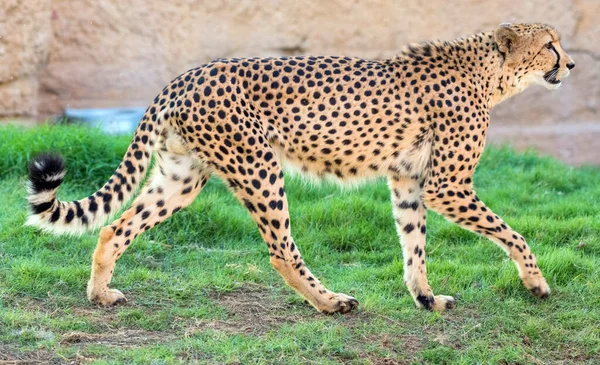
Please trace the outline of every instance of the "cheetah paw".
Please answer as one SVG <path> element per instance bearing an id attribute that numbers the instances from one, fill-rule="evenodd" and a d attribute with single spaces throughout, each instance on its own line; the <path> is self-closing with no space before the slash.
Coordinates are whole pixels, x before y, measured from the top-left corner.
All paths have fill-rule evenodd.
<path id="1" fill-rule="evenodd" d="M 416 298 L 415 302 L 419 308 L 424 308 L 428 310 L 441 312 L 450 309 L 454 308 L 456 304 L 456 299 L 451 296 L 440 295 L 434 296 L 423 296 L 421 295 Z"/>
<path id="2" fill-rule="evenodd" d="M 325 314 L 342 313 L 347 313 L 358 307 L 359 303 L 356 299 L 350 296 L 346 295 L 342 293 L 332 293 L 328 299 L 327 297 L 327 302 L 322 305 L 318 308 L 320 312 Z"/>
<path id="3" fill-rule="evenodd" d="M 88 299 L 92 302 L 107 307 L 114 306 L 122 304 L 126 304 L 127 300 L 124 294 L 118 290 L 114 289 L 108 289 L 98 294 L 92 295 L 88 295 Z"/>
<path id="4" fill-rule="evenodd" d="M 524 286 L 535 296 L 541 299 L 547 299 L 549 296 L 551 290 L 544 278 L 538 275 L 534 277 L 530 277 L 522 279 Z"/>

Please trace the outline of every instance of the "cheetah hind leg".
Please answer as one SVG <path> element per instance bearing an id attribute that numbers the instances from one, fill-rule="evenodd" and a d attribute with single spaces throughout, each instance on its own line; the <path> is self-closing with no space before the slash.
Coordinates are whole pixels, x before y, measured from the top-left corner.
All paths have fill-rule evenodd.
<path id="1" fill-rule="evenodd" d="M 88 283 L 87 295 L 89 300 L 104 306 L 110 306 L 127 302 L 125 296 L 118 290 L 108 288 L 118 259 L 138 235 L 160 223 L 182 208 L 190 204 L 199 193 L 209 178 L 210 171 L 200 164 L 198 160 L 193 158 L 178 145 L 176 137 L 165 140 L 159 140 L 156 155 L 156 164 L 151 179 L 129 209 L 124 212 L 122 216 L 107 226 L 101 229 L 97 246 L 93 258 L 91 277 Z"/>

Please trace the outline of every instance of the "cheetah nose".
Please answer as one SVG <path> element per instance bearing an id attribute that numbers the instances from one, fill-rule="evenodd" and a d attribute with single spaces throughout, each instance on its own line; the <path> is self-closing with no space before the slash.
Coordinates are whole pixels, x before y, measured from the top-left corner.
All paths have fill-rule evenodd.
<path id="1" fill-rule="evenodd" d="M 575 66 L 575 64 L 574 63 L 570 63 L 565 66 L 570 70 L 574 68 Z"/>

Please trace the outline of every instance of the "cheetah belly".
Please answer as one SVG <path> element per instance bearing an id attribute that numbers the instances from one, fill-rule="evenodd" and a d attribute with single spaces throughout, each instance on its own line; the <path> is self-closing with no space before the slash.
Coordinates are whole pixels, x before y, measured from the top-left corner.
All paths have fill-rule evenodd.
<path id="1" fill-rule="evenodd" d="M 431 148 L 431 143 L 427 142 L 416 147 L 412 146 L 399 150 L 376 156 L 372 154 L 368 158 L 361 162 L 351 156 L 342 161 L 339 165 L 333 162 L 341 157 L 335 154 L 331 156 L 321 155 L 315 155 L 314 161 L 308 160 L 300 153 L 291 152 L 281 144 L 271 141 L 271 146 L 284 167 L 285 171 L 293 175 L 298 175 L 311 182 L 321 182 L 326 181 L 335 183 L 340 185 L 351 186 L 359 185 L 382 176 L 388 176 L 393 174 L 410 177 L 424 176 L 430 164 Z"/>

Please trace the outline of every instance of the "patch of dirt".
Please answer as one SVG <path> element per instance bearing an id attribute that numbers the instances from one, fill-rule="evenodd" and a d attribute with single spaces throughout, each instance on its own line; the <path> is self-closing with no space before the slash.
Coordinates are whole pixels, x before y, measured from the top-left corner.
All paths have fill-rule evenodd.
<path id="1" fill-rule="evenodd" d="M 269 291 L 258 288 L 244 287 L 236 291 L 225 293 L 215 293 L 208 295 L 220 305 L 226 308 L 230 318 L 222 320 L 198 321 L 194 327 L 186 329 L 186 336 L 207 328 L 209 328 L 227 333 L 238 333 L 259 335 L 263 335 L 273 329 L 277 328 L 286 323 L 295 323 L 303 319 L 299 317 L 295 318 L 288 314 L 296 309 L 294 305 L 285 303 L 282 297 L 277 298 L 273 298 Z"/>
<path id="2" fill-rule="evenodd" d="M 201 319 L 175 318 L 176 325 L 172 330 L 157 332 L 131 328 L 114 328 L 113 323 L 119 312 L 119 307 L 106 309 L 97 307 L 71 307 L 71 313 L 76 316 L 83 316 L 91 319 L 101 327 L 98 333 L 72 332 L 58 334 L 61 346 L 74 346 L 80 349 L 82 354 L 86 353 L 85 348 L 90 345 L 98 345 L 112 347 L 128 348 L 168 342 L 182 337 L 187 337 L 210 330 L 231 334 L 242 334 L 256 336 L 262 336 L 287 324 L 308 322 L 323 318 L 323 314 L 318 313 L 307 304 L 302 304 L 296 301 L 292 303 L 288 302 L 285 295 L 274 294 L 270 289 L 257 285 L 247 285 L 232 292 L 222 293 L 213 292 L 206 295 L 214 301 L 216 306 L 225 308 L 227 315 L 222 319 Z M 428 341 L 440 342 L 455 348 L 459 347 L 460 340 L 444 338 L 443 334 L 430 332 L 430 336 L 425 337 L 409 333 L 397 335 L 393 337 L 386 334 L 363 336 L 355 336 L 356 346 L 350 346 L 357 356 L 375 364 L 397 364 L 410 363 L 415 360 L 405 355 L 417 353 L 427 346 Z M 362 312 L 359 307 L 357 311 L 344 315 L 331 315 L 332 324 L 342 326 L 353 332 L 360 333 L 360 328 L 365 324 L 379 318 L 384 320 L 391 326 L 402 328 L 405 323 L 379 314 Z M 90 360 L 81 356 L 76 359 L 62 359 L 51 353 L 26 354 L 25 362 L 15 362 L 15 364 L 36 363 L 81 363 Z M 38 311 L 41 309 L 51 316 L 56 309 L 55 304 L 47 300 L 19 300 L 19 306 Z M 458 314 L 456 318 L 449 316 L 449 325 L 460 325 L 462 316 Z M 4 352 L 12 354 L 11 361 L 17 360 L 18 348 Z M 356 355 L 348 359 L 342 356 L 334 358 L 342 362 L 354 361 Z M 377 347 L 379 351 L 365 351 L 365 345 Z M 134 306 L 147 311 L 153 311 L 152 306 Z M 186 358 L 188 361 L 201 359 Z"/>
<path id="3" fill-rule="evenodd" d="M 371 364 L 393 365 L 398 364 L 413 364 L 418 360 L 412 356 L 427 347 L 428 341 L 426 337 L 408 333 L 400 334 L 371 334 L 364 336 L 360 336 L 355 333 L 353 336 L 355 344 L 349 345 L 349 350 L 354 350 L 358 352 L 358 358 L 367 360 Z M 389 326 L 403 328 L 407 325 L 389 317 L 375 313 L 356 312 L 349 315 L 340 316 L 338 320 L 340 324 L 352 331 L 378 318 L 387 322 Z M 336 357 L 336 359 L 343 363 L 353 363 L 355 358 L 348 359 L 344 358 Z M 376 348 L 376 350 L 369 352 L 365 351 L 365 347 Z M 383 356 L 383 352 L 388 352 L 387 356 Z"/>
<path id="4" fill-rule="evenodd" d="M 285 324 L 291 324 L 311 321 L 318 318 L 323 318 L 323 314 L 317 312 L 307 302 L 303 305 L 286 303 L 284 296 L 273 296 L 269 290 L 259 287 L 245 286 L 235 291 L 226 293 L 213 293 L 208 295 L 220 305 L 225 307 L 230 317 L 228 320 L 221 320 L 199 321 L 199 328 L 208 327 L 228 333 L 237 333 L 263 335 L 270 331 L 278 328 Z M 353 328 L 373 319 L 374 315 L 360 311 L 360 308 L 346 315 L 336 314 L 332 315 L 336 322 L 348 328 Z M 298 313 L 299 308 L 303 312 Z"/>
<path id="5" fill-rule="evenodd" d="M 156 332 L 142 330 L 126 329 L 114 330 L 103 333 L 88 333 L 76 331 L 66 333 L 61 336 L 60 344 L 67 346 L 72 345 L 84 347 L 91 344 L 123 348 L 129 348 L 142 345 L 154 344 L 175 339 L 179 337 L 172 333 Z M 65 358 L 53 352 L 42 350 L 23 352 L 16 346 L 10 346 L 0 345 L 0 365 L 43 364 L 82 364 L 94 360 L 78 354 L 75 358 Z"/>
<path id="6" fill-rule="evenodd" d="M 61 298 L 49 296 L 46 298 L 37 298 L 25 296 L 6 298 L 5 301 L 8 307 L 17 308 L 27 312 L 38 312 L 54 318 L 59 317 L 66 308 L 70 309 L 73 316 L 79 316 L 86 317 L 92 323 L 102 328 L 106 328 L 107 331 L 113 328 L 111 324 L 115 319 L 118 313 L 118 307 L 105 308 L 85 303 L 81 305 L 74 303 L 72 307 L 61 302 Z"/>
<path id="7" fill-rule="evenodd" d="M 368 359 L 370 364 L 394 365 L 399 364 L 411 364 L 415 363 L 416 359 L 412 358 L 412 354 L 415 354 L 425 348 L 427 343 L 426 339 L 411 334 L 396 335 L 391 338 L 389 334 L 373 335 L 358 339 L 358 343 L 365 345 L 377 345 L 381 350 L 385 350 L 390 352 L 394 358 L 390 357 L 382 357 L 372 352 L 366 352 L 359 347 L 358 357 L 362 359 Z M 348 361 L 340 360 L 345 363 L 352 362 L 354 359 Z"/>
<path id="8" fill-rule="evenodd" d="M 62 336 L 61 344 L 65 345 L 82 344 L 91 344 L 111 346 L 117 346 L 121 348 L 126 348 L 139 345 L 159 343 L 177 338 L 174 334 L 166 334 L 163 332 L 156 332 L 141 330 L 125 329 L 115 331 L 95 334 L 76 331 L 67 333 Z"/>
<path id="9" fill-rule="evenodd" d="M 379 365 L 399 365 L 414 364 L 414 362 L 394 359 L 388 358 L 383 358 L 375 357 L 370 354 L 360 353 L 358 358 L 368 360 L 368 364 Z M 351 360 L 345 361 L 342 360 L 342 363 L 349 363 L 347 364 L 355 363 L 356 358 Z"/>
<path id="10" fill-rule="evenodd" d="M 21 352 L 18 348 L 10 346 L 2 345 L 0 343 L 0 365 L 9 365 L 52 364 L 50 365 L 59 364 L 80 364 L 73 359 L 62 358 L 52 352 L 41 350 L 26 352 Z"/>
<path id="11" fill-rule="evenodd" d="M 224 320 L 217 319 L 201 320 L 180 319 L 177 327 L 184 328 L 184 335 L 189 336 L 207 329 L 231 333 L 262 335 L 287 323 L 294 323 L 301 320 L 311 320 L 313 313 L 307 304 L 307 316 L 290 316 L 290 312 L 297 311 L 298 305 L 286 303 L 285 297 L 272 295 L 270 290 L 263 287 L 247 285 L 235 291 L 224 293 L 209 293 L 208 297 L 213 299 L 217 305 L 225 308 L 228 315 Z M 133 346 L 159 342 L 169 340 L 181 334 L 148 331 L 128 328 L 114 329 L 113 323 L 121 307 L 104 308 L 92 306 L 71 307 L 72 315 L 85 317 L 102 329 L 99 333 L 71 332 L 62 335 L 61 345 L 84 344 L 101 344 L 111 346 Z M 41 311 L 51 316 L 55 315 L 59 307 L 51 298 L 31 298 L 23 297 L 13 301 L 12 305 L 27 311 Z M 152 311 L 152 307 L 144 308 L 143 311 Z"/>

